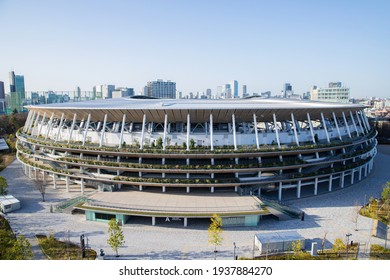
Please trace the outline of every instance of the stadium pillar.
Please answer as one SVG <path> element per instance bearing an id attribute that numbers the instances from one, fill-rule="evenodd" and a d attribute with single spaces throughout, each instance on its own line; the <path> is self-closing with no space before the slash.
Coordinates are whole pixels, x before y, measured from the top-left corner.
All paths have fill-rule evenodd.
<path id="1" fill-rule="evenodd" d="M 296 193 L 297 198 L 300 198 L 301 196 L 301 180 L 299 180 L 298 183 Z"/>
<path id="2" fill-rule="evenodd" d="M 164 185 L 162 188 L 162 192 L 165 193 L 166 191 L 166 187 Z"/>
<path id="3" fill-rule="evenodd" d="M 209 128 L 210 132 L 209 130 L 210 136 L 210 148 L 212 152 L 214 150 L 213 135 L 213 116 L 214 115 L 210 114 L 210 126 Z"/>
<path id="4" fill-rule="evenodd" d="M 355 114 L 358 121 L 359 126 L 361 130 L 361 134 L 364 135 L 365 134 L 364 127 L 363 127 L 358 113 L 357 112 L 356 110 Z"/>
<path id="5" fill-rule="evenodd" d="M 318 177 L 315 178 L 314 187 L 314 195 L 317 195 L 318 193 Z"/>
<path id="6" fill-rule="evenodd" d="M 155 226 L 156 224 L 156 217 L 153 216 L 152 219 L 152 226 Z"/>
<path id="7" fill-rule="evenodd" d="M 78 114 L 74 113 L 73 119 L 71 127 L 69 134 L 68 141 L 68 143 L 70 143 L 72 136 L 72 135 L 74 128 L 75 124 L 77 115 Z"/>
<path id="8" fill-rule="evenodd" d="M 253 120 L 254 126 L 255 135 L 256 145 L 257 149 L 259 149 L 259 140 L 258 136 L 257 123 L 256 115 L 254 112 L 253 116 Z"/>
<path id="9" fill-rule="evenodd" d="M 330 193 L 332 190 L 333 176 L 332 173 L 329 177 L 329 181 L 328 190 Z"/>
<path id="10" fill-rule="evenodd" d="M 359 182 L 362 178 L 362 168 L 364 167 L 360 166 L 359 171 Z"/>
<path id="11" fill-rule="evenodd" d="M 354 182 L 354 175 L 355 171 L 353 168 L 351 171 L 351 184 L 355 183 Z"/>
<path id="12" fill-rule="evenodd" d="M 36 113 L 34 110 L 32 117 L 30 121 L 29 126 L 27 130 L 27 132 L 28 134 L 31 130 L 33 124 L 35 120 L 36 114 Z"/>
<path id="13" fill-rule="evenodd" d="M 145 129 L 146 121 L 146 114 L 143 115 L 142 129 L 141 133 L 140 146 L 140 150 L 143 150 L 144 140 Z"/>
<path id="14" fill-rule="evenodd" d="M 211 188 L 211 193 L 214 193 L 215 190 L 213 185 Z"/>
<path id="15" fill-rule="evenodd" d="M 344 188 L 344 178 L 345 176 L 343 171 L 340 175 L 340 187 L 343 188 Z"/>
<path id="16" fill-rule="evenodd" d="M 143 191 L 143 186 L 141 185 L 139 185 L 139 191 Z"/>
<path id="17" fill-rule="evenodd" d="M 349 127 L 347 120 L 345 116 L 345 114 L 346 113 L 342 112 L 344 124 L 346 128 L 349 138 L 352 138 L 351 135 Z"/>
<path id="18" fill-rule="evenodd" d="M 53 123 L 54 113 L 52 113 L 50 118 L 49 121 L 45 137 L 45 141 L 47 139 L 52 128 Z"/>
<path id="19" fill-rule="evenodd" d="M 354 118 L 352 113 L 350 110 L 350 116 L 352 120 L 353 125 L 356 133 L 357 133 L 357 136 L 359 136 L 359 134 Z"/>
<path id="20" fill-rule="evenodd" d="M 23 132 L 26 132 L 28 129 L 29 124 L 31 120 L 33 113 L 32 111 L 29 111 L 26 121 L 23 127 Z"/>
<path id="21" fill-rule="evenodd" d="M 184 217 L 184 227 L 187 227 L 188 223 L 188 218 L 186 217 Z"/>
<path id="22" fill-rule="evenodd" d="M 84 146 L 86 141 L 87 135 L 89 130 L 89 126 L 91 115 L 92 114 L 88 114 L 87 122 L 86 123 L 84 129 L 83 139 L 82 146 Z"/>
<path id="23" fill-rule="evenodd" d="M 34 123 L 34 127 L 32 129 L 31 134 L 33 137 L 34 133 L 34 129 L 37 134 L 38 130 L 38 125 L 40 114 L 38 111 L 37 116 Z"/>
<path id="24" fill-rule="evenodd" d="M 166 150 L 166 146 L 167 130 L 168 118 L 167 114 L 165 114 L 164 119 L 164 124 L 163 139 L 163 149 L 164 151 Z"/>
<path id="25" fill-rule="evenodd" d="M 363 126 L 366 131 L 367 134 L 369 130 L 370 129 L 368 129 L 363 116 L 363 112 L 361 111 L 359 111 L 360 115 L 361 122 Z"/>
<path id="26" fill-rule="evenodd" d="M 332 112 L 333 118 L 335 123 L 336 129 L 338 133 L 339 139 L 342 140 L 342 138 L 338 124 L 338 122 L 336 116 L 334 112 Z"/>
<path id="27" fill-rule="evenodd" d="M 190 119 L 190 115 L 188 112 L 187 117 L 187 131 L 186 144 L 186 148 L 188 152 L 190 149 L 190 134 L 191 126 Z M 189 159 L 187 159 L 187 165 L 189 165 Z"/>
<path id="28" fill-rule="evenodd" d="M 119 148 L 122 148 L 123 139 L 123 135 L 125 127 L 126 118 L 126 114 L 123 114 L 122 124 L 120 138 L 119 144 Z"/>
<path id="29" fill-rule="evenodd" d="M 56 143 L 60 138 L 58 137 L 60 137 L 63 125 L 64 119 L 64 113 L 62 113 L 59 125 L 58 127 L 56 136 L 55 141 Z"/>
<path id="30" fill-rule="evenodd" d="M 69 192 L 69 176 L 66 176 L 66 191 Z"/>
<path id="31" fill-rule="evenodd" d="M 296 123 L 294 116 L 293 112 L 292 114 L 291 112 L 291 117 L 293 125 L 293 129 L 294 133 L 297 146 L 300 146 L 299 141 L 297 130 Z"/>
<path id="32" fill-rule="evenodd" d="M 84 179 L 81 179 L 80 184 L 81 190 L 81 194 L 84 194 Z"/>
<path id="33" fill-rule="evenodd" d="M 56 189 L 56 179 L 57 175 L 55 174 L 53 174 L 53 189 Z"/>
<path id="34" fill-rule="evenodd" d="M 281 201 L 282 199 L 282 182 L 279 182 L 278 196 L 278 200 Z"/>
<path id="35" fill-rule="evenodd" d="M 273 114 L 274 128 L 276 136 L 277 144 L 278 144 L 278 148 L 280 148 L 281 147 L 280 142 L 279 134 L 277 124 L 276 115 L 274 112 Z"/>
<path id="36" fill-rule="evenodd" d="M 39 137 L 41 133 L 43 126 L 46 116 L 46 112 L 44 112 L 44 114 L 40 124 L 37 136 Z"/>
<path id="37" fill-rule="evenodd" d="M 103 122 L 103 126 L 101 132 L 100 138 L 99 147 L 102 147 L 104 139 L 105 130 L 107 121 L 107 114 L 105 114 Z"/>
<path id="38" fill-rule="evenodd" d="M 365 121 L 367 126 L 368 132 L 370 129 L 370 125 L 368 120 L 363 110 L 362 112 L 361 110 L 363 118 Z"/>
<path id="39" fill-rule="evenodd" d="M 236 129 L 235 114 L 232 114 L 232 122 L 233 138 L 234 150 L 237 150 L 237 146 L 236 133 Z"/>
<path id="40" fill-rule="evenodd" d="M 190 193 L 190 187 L 188 185 L 186 188 L 186 192 L 189 193 Z"/>
<path id="41" fill-rule="evenodd" d="M 329 135 L 327 129 L 327 127 L 323 113 L 321 111 L 321 115 L 323 127 L 326 135 L 327 141 L 329 144 L 330 142 L 330 140 Z"/>

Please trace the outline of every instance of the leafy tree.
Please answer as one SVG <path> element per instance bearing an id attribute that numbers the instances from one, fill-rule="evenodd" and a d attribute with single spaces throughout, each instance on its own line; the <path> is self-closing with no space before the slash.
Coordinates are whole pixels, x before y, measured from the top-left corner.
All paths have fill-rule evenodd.
<path id="1" fill-rule="evenodd" d="M 190 143 L 190 148 L 194 148 L 195 146 L 195 140 L 191 138 L 190 141 L 190 142 L 189 145 Z"/>
<path id="2" fill-rule="evenodd" d="M 209 244 L 214 245 L 214 259 L 216 259 L 216 255 L 217 251 L 216 248 L 222 244 L 223 239 L 222 234 L 223 232 L 221 228 L 222 226 L 222 218 L 218 215 L 216 214 L 215 213 L 211 219 L 211 223 L 208 229 L 208 238 Z"/>
<path id="3" fill-rule="evenodd" d="M 29 242 L 23 235 L 19 235 L 15 242 L 10 250 L 10 259 L 15 260 L 28 260 L 33 258 L 33 254 L 31 250 L 31 246 Z"/>
<path id="4" fill-rule="evenodd" d="M 42 199 L 42 201 L 45 202 L 45 196 L 47 185 L 43 178 L 39 178 L 39 174 L 38 176 L 35 180 L 34 178 L 35 188 L 41 193 Z"/>
<path id="5" fill-rule="evenodd" d="M 125 242 L 124 240 L 124 236 L 122 230 L 119 225 L 115 219 L 111 219 L 108 224 L 109 228 L 108 229 L 109 238 L 108 238 L 107 242 L 116 253 L 116 257 L 118 257 L 118 248 L 122 246 Z"/>
<path id="6" fill-rule="evenodd" d="M 381 197 L 383 201 L 384 202 L 390 198 L 390 181 L 386 183 L 382 192 Z"/>
<path id="7" fill-rule="evenodd" d="M 158 148 L 162 148 L 163 144 L 163 140 L 160 136 L 156 141 L 156 145 Z"/>
<path id="8" fill-rule="evenodd" d="M 341 238 L 337 238 L 334 243 L 333 248 L 333 250 L 337 251 L 338 256 L 340 256 L 340 251 L 344 250 L 346 249 L 346 245 L 345 245 L 343 240 Z"/>
<path id="9" fill-rule="evenodd" d="M 4 177 L 0 176 L 0 195 L 5 195 L 9 192 L 7 192 L 8 185 L 6 179 Z"/>

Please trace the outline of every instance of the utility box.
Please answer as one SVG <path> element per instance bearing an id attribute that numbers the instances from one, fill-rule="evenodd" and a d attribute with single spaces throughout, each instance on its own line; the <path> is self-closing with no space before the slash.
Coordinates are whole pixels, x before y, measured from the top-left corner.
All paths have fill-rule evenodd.
<path id="1" fill-rule="evenodd" d="M 17 210 L 21 208 L 20 203 L 20 201 L 11 195 L 3 195 L 5 196 L 0 196 L 0 211 L 4 213 L 6 213 Z"/>
<path id="2" fill-rule="evenodd" d="M 283 232 L 279 232 L 263 233 L 255 234 L 254 241 L 255 245 L 259 250 L 261 254 L 270 254 L 274 253 L 292 251 L 293 249 L 293 242 L 300 241 L 301 249 L 304 249 L 305 245 L 305 240 L 298 232 L 294 231 L 287 231 Z"/>

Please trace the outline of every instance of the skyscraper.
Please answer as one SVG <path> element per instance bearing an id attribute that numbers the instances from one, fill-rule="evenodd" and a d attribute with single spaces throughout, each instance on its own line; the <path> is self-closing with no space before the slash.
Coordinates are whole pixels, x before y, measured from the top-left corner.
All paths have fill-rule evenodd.
<path id="1" fill-rule="evenodd" d="M 156 81 L 151 81 L 147 83 L 147 96 L 152 97 L 170 99 L 175 99 L 176 97 L 176 83 L 169 80 L 165 82 L 165 81 L 159 79 Z"/>
<path id="2" fill-rule="evenodd" d="M 230 86 L 231 92 L 233 98 L 239 98 L 238 89 L 238 82 L 235 80 L 234 80 L 230 82 Z"/>
<path id="3" fill-rule="evenodd" d="M 350 89 L 346 87 L 343 86 L 341 82 L 330 82 L 327 88 L 318 88 L 315 86 L 312 87 L 310 94 L 310 99 L 313 100 L 323 101 L 327 102 L 331 102 L 348 103 L 349 101 L 350 93 Z"/>
<path id="4" fill-rule="evenodd" d="M 8 111 L 11 112 L 15 110 L 15 109 L 19 112 L 23 110 L 23 103 L 25 99 L 25 91 L 24 76 L 20 75 L 15 75 L 14 71 L 10 71 L 12 72 L 9 72 L 10 92 L 9 98 Z"/>
<path id="5" fill-rule="evenodd" d="M 243 85 L 243 92 L 242 97 L 247 97 L 248 96 L 247 91 L 247 85 Z"/>
<path id="6" fill-rule="evenodd" d="M 6 99 L 5 98 L 5 93 L 4 82 L 2 81 L 0 81 L 0 100 Z"/>
<path id="7" fill-rule="evenodd" d="M 102 85 L 101 90 L 102 88 L 102 98 L 104 99 L 108 99 L 112 98 L 112 93 L 115 89 L 115 85 Z"/>
<path id="8" fill-rule="evenodd" d="M 283 92 L 283 96 L 284 98 L 288 98 L 289 95 L 293 94 L 292 85 L 289 83 L 285 83 L 284 85 Z"/>

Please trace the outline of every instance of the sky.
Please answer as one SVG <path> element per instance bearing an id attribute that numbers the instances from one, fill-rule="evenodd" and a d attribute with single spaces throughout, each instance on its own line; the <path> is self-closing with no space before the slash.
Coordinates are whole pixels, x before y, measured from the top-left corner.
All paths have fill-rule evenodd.
<path id="1" fill-rule="evenodd" d="M 9 88 L 8 73 L 12 70 L 25 77 L 26 91 L 57 90 L 73 90 L 78 86 L 84 91 L 92 90 L 93 85 L 108 84 L 134 88 L 138 93 L 148 81 L 159 79 L 176 81 L 177 89 L 185 94 L 198 91 L 202 92 L 209 88 L 215 93 L 217 86 L 237 79 L 240 91 L 245 83 L 250 93 L 271 90 L 273 95 L 280 94 L 284 83 L 291 83 L 295 93 L 301 94 L 309 90 L 313 84 L 324 88 L 329 82 L 340 81 L 351 89 L 351 97 L 390 97 L 388 82 L 390 75 L 390 1 L 330 0 L 325 1 L 285 0 L 242 0 L 238 1 L 202 0 L 143 0 L 113 1 L 70 0 L 62 1 L 0 0 L 0 80 L 5 82 L 7 92 Z"/>

